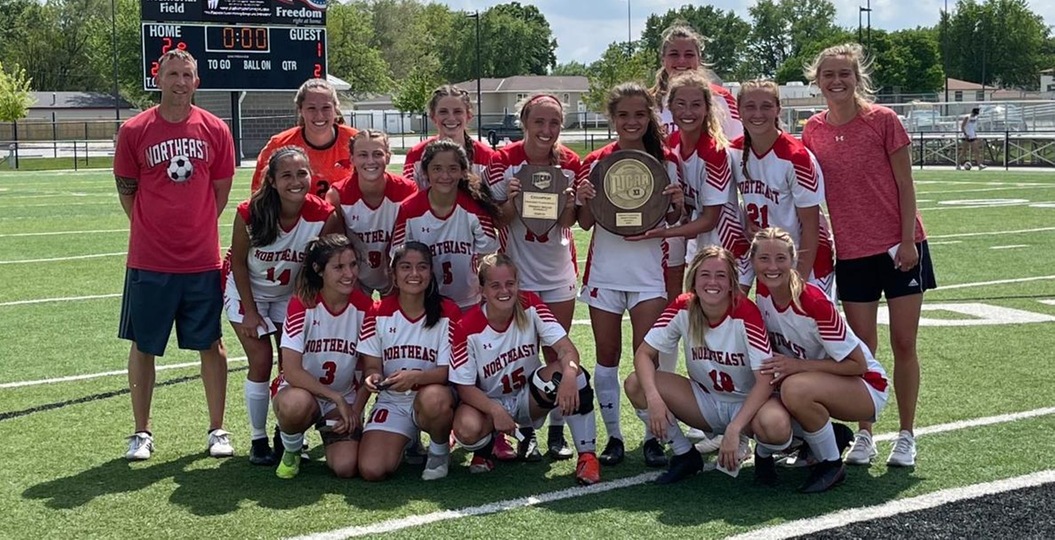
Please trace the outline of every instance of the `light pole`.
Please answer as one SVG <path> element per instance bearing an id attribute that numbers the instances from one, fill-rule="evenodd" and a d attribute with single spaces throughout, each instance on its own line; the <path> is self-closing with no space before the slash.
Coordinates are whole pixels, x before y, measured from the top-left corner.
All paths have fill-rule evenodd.
<path id="1" fill-rule="evenodd" d="M 118 83 L 118 61 L 116 39 L 116 0 L 111 0 L 112 42 L 113 72 L 113 90 L 114 104 L 115 120 L 119 122 L 120 118 L 119 90 Z"/>
<path id="2" fill-rule="evenodd" d="M 948 47 L 947 43 L 948 39 L 948 22 L 949 17 L 948 6 L 948 0 L 945 0 L 944 5 L 944 10 L 942 14 L 942 26 L 941 30 L 942 36 L 942 45 L 943 69 L 945 76 L 945 96 L 944 100 L 946 104 L 946 115 L 949 101 L 949 86 L 948 63 Z"/>
<path id="3" fill-rule="evenodd" d="M 981 80 L 982 90 L 982 101 L 985 101 L 986 81 L 986 67 L 987 37 L 982 28 L 982 20 L 977 20 L 974 26 L 974 34 L 981 34 L 982 52 L 981 56 L 982 64 Z"/>
<path id="4" fill-rule="evenodd" d="M 627 49 L 627 54 L 628 58 L 632 56 L 632 41 L 631 18 L 631 0 L 627 0 L 627 30 L 628 34 Z"/>
<path id="5" fill-rule="evenodd" d="M 868 19 L 869 20 L 868 27 L 868 41 L 870 46 L 870 16 L 871 8 L 869 7 L 859 7 L 859 18 L 858 39 L 858 43 L 864 45 L 865 41 L 864 43 L 862 32 L 862 16 L 865 12 L 869 12 Z M 868 5 L 870 6 L 870 0 Z"/>
<path id="6" fill-rule="evenodd" d="M 465 16 L 475 19 L 475 41 L 476 57 L 475 68 L 476 76 L 477 132 L 477 136 L 478 140 L 482 140 L 482 118 L 483 114 L 481 97 L 482 93 L 481 88 L 481 54 L 480 31 L 480 14 L 478 10 L 473 13 Z"/>

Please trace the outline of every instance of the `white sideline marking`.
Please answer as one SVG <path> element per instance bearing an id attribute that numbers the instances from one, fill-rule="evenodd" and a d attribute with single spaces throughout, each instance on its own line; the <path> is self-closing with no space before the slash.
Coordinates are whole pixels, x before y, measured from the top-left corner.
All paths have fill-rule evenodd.
<path id="1" fill-rule="evenodd" d="M 94 234 L 109 233 L 128 232 L 130 229 L 109 229 L 107 230 L 89 230 L 67 231 L 38 232 L 30 233 L 16 233 L 0 234 L 0 238 L 13 237 L 23 237 L 44 236 L 61 235 L 84 234 Z"/>
<path id="2" fill-rule="evenodd" d="M 112 253 L 93 254 L 77 256 L 53 258 L 35 259 L 0 261 L 0 265 L 31 263 L 37 263 L 56 262 L 76 260 L 117 256 L 123 256 L 127 254 L 126 252 L 118 252 Z"/>
<path id="3" fill-rule="evenodd" d="M 995 250 L 1009 249 L 1013 249 L 1029 247 L 1029 245 L 1019 244 L 1015 245 L 1009 245 L 995 246 L 991 246 L 990 249 Z"/>
<path id="4" fill-rule="evenodd" d="M 980 286 L 984 286 L 1006 284 L 1028 282 L 1044 280 L 1050 280 L 1055 279 L 1055 275 L 1049 275 L 1047 276 L 1040 276 L 1025 278 L 1020 278 L 971 283 L 967 283 L 950 285 L 944 285 L 934 290 L 945 290 L 976 287 Z"/>
<path id="5" fill-rule="evenodd" d="M 940 241 L 932 242 L 930 242 L 928 238 L 928 245 L 933 246 L 939 245 L 958 244 L 963 242 L 959 240 Z"/>
<path id="6" fill-rule="evenodd" d="M 0 389 L 15 388 L 34 386 L 92 379 L 110 376 L 123 375 L 127 374 L 127 369 L 90 374 L 86 374 L 31 381 L 20 381 L 0 384 Z M 192 362 L 176 364 L 157 366 L 155 371 L 162 371 L 186 368 L 200 365 L 200 362 Z M 247 361 L 246 356 L 227 359 L 228 364 L 233 363 Z"/>
<path id="7" fill-rule="evenodd" d="M 1041 228 L 1001 231 L 985 232 L 960 233 L 940 235 L 929 235 L 927 240 L 934 239 L 959 238 L 967 237 L 1000 235 L 1013 234 L 1020 234 L 1038 232 L 1055 231 L 1055 227 L 1045 227 Z"/>
<path id="8" fill-rule="evenodd" d="M 71 297 L 38 299 L 14 301 L 0 303 L 0 307 L 8 306 L 25 305 L 55 302 L 61 302 L 85 300 L 120 297 L 121 293 Z"/>
<path id="9" fill-rule="evenodd" d="M 312 534 L 296 537 L 295 540 L 322 540 L 337 539 L 396 531 L 442 521 L 502 512 L 616 489 L 644 484 L 660 474 L 653 472 L 609 482 L 604 482 L 587 487 L 578 487 L 454 510 L 449 510 L 397 518 L 370 525 L 354 526 L 332 531 Z M 1055 413 L 1055 407 L 1034 410 L 918 428 L 915 433 L 917 437 L 927 435 L 1036 417 Z M 982 494 L 992 493 L 994 489 L 991 483 L 942 491 L 902 501 L 893 501 L 887 505 L 896 505 L 899 510 L 889 515 L 927 507 L 910 507 L 912 502 L 927 496 L 941 500 L 934 505 L 959 499 L 942 500 L 941 494 L 959 490 Z M 1005 491 L 1055 481 L 1055 471 L 1046 471 L 1019 478 L 1028 478 L 1044 474 L 1050 479 L 1035 484 L 1019 485 L 1002 490 Z M 885 433 L 875 436 L 874 441 L 891 441 L 897 437 L 897 433 Z M 827 519 L 824 515 L 799 521 L 812 523 Z M 848 522 L 845 517 L 841 520 L 817 530 L 834 527 Z M 798 522 L 792 522 L 763 530 L 768 531 Z M 854 510 L 848 510 L 828 515 L 835 516 Z M 870 515 L 859 520 L 872 519 Z M 761 531 L 754 531 L 746 534 L 756 534 Z M 812 531 L 806 531 L 794 534 L 805 534 Z M 1016 479 L 1001 481 L 1010 482 Z"/>
<path id="10" fill-rule="evenodd" d="M 853 523 L 889 517 L 909 512 L 937 507 L 946 504 L 1055 482 L 1055 470 L 1047 470 L 1026 475 L 974 485 L 947 489 L 910 498 L 892 501 L 878 505 L 844 510 L 821 516 L 806 518 L 729 537 L 736 540 L 759 539 L 779 539 L 807 535 Z"/>

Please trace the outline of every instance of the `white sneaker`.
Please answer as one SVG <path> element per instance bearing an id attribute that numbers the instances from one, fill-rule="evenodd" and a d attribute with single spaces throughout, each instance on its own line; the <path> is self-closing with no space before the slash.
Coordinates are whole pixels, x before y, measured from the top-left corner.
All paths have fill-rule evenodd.
<path id="1" fill-rule="evenodd" d="M 422 474 L 422 480 L 429 481 L 443 478 L 448 475 L 450 454 L 436 455 L 429 452 L 427 459 L 425 468 Z"/>
<path id="2" fill-rule="evenodd" d="M 707 433 L 697 428 L 685 425 L 684 433 L 687 438 L 693 441 L 698 441 L 703 440 L 709 438 Z"/>
<path id="3" fill-rule="evenodd" d="M 871 434 L 865 430 L 859 430 L 856 435 L 853 443 L 844 460 L 845 464 L 860 465 L 869 465 L 874 457 L 878 454 Z"/>
<path id="4" fill-rule="evenodd" d="M 150 458 L 154 449 L 154 443 L 151 435 L 145 432 L 138 432 L 128 438 L 128 449 L 125 455 L 126 459 L 136 461 L 146 460 Z"/>
<path id="5" fill-rule="evenodd" d="M 738 450 L 738 459 L 741 464 L 753 459 L 753 451 L 750 444 L 750 438 L 745 435 L 741 435 Z M 715 470 L 717 467 L 717 460 L 704 463 L 702 471 L 708 471 Z M 708 439 L 696 444 L 697 449 L 703 444 L 715 439 L 719 442 L 717 444 L 719 447 L 724 435 L 718 435 L 712 439 Z M 715 452 L 719 449 L 716 447 Z"/>
<path id="6" fill-rule="evenodd" d="M 892 451 L 887 461 L 887 466 L 906 467 L 912 467 L 915 465 L 916 449 L 915 440 L 913 434 L 905 430 L 901 430 L 896 440 Z"/>
<path id="7" fill-rule="evenodd" d="M 217 428 L 209 433 L 207 444 L 207 450 L 211 457 L 229 457 L 234 455 L 234 450 L 230 440 L 230 434 L 221 428 Z"/>
<path id="8" fill-rule="evenodd" d="M 699 441 L 694 445 L 697 451 L 703 454 L 707 454 L 717 452 L 720 448 L 723 436 L 719 434 L 711 437 L 707 437 L 707 433 L 696 429 L 703 435 Z M 687 434 L 687 437 L 692 438 L 692 437 Z"/>

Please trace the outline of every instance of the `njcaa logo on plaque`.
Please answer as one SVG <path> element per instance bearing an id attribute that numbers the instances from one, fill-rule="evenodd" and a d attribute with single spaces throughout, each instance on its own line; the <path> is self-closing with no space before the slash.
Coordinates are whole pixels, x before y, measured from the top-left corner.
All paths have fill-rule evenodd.
<path id="1" fill-rule="evenodd" d="M 605 175 L 603 184 L 605 192 L 612 204 L 624 210 L 634 210 L 645 204 L 651 198 L 654 188 L 654 181 L 650 171 L 646 165 L 635 159 L 622 159 L 611 166 Z"/>
<path id="2" fill-rule="evenodd" d="M 550 187 L 552 180 L 552 175 L 548 172 L 543 171 L 541 172 L 532 173 L 532 185 L 539 190 L 546 190 Z"/>

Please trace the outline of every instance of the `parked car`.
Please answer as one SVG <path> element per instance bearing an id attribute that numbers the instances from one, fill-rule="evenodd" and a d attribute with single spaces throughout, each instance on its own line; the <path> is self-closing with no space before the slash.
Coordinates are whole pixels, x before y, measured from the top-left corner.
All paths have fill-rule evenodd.
<path id="1" fill-rule="evenodd" d="M 980 107 L 980 113 L 978 119 L 978 131 L 1027 131 L 1027 126 L 1021 106 L 1010 104 L 996 104 L 994 105 L 984 105 Z"/>
<path id="2" fill-rule="evenodd" d="M 484 134 L 487 140 L 493 147 L 498 145 L 501 141 L 508 138 L 511 141 L 518 141 L 523 139 L 523 133 L 522 128 L 516 115 L 512 114 L 506 114 L 500 123 L 487 123 L 482 125 L 480 133 Z"/>

